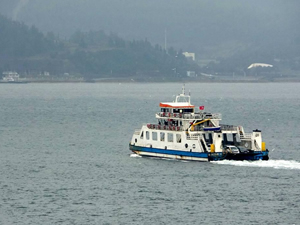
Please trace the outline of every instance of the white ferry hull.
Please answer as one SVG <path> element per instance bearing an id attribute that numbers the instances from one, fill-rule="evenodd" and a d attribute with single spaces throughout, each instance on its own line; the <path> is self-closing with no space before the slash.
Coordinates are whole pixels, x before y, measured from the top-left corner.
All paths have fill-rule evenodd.
<path id="1" fill-rule="evenodd" d="M 195 161 L 201 161 L 206 162 L 209 160 L 206 158 L 192 157 L 179 155 L 165 154 L 155 153 L 139 151 L 132 151 L 135 153 L 142 156 L 153 157 L 163 158 L 176 159 L 180 160 Z"/>
<path id="2" fill-rule="evenodd" d="M 154 148 L 143 147 L 132 145 L 130 143 L 130 150 L 135 153 L 142 156 L 150 157 L 154 157 L 165 158 L 182 160 L 193 161 L 201 161 L 205 162 L 209 161 L 209 153 L 203 153 L 191 152 L 174 150 L 170 150 Z"/>
<path id="3" fill-rule="evenodd" d="M 129 144 L 129 146 L 130 150 L 136 154 L 141 156 L 152 157 L 165 158 L 181 160 L 192 161 L 199 161 L 204 162 L 213 161 L 226 160 L 224 159 L 231 160 L 239 160 L 237 161 L 244 160 L 252 161 L 261 160 L 267 160 L 269 159 L 268 154 L 268 150 L 266 151 L 256 151 L 244 153 L 237 154 L 233 154 L 227 153 L 228 154 L 220 153 L 211 153 L 205 152 L 201 153 L 197 152 L 190 152 L 186 151 L 172 150 L 153 148 L 137 146 Z"/>

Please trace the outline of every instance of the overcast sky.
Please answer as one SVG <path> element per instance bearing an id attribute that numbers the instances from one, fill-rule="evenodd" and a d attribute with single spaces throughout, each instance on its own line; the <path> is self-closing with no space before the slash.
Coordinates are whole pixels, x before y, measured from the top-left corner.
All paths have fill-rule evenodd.
<path id="1" fill-rule="evenodd" d="M 300 0 L 183 0 L 68 0 L 0 0 L 0 12 L 5 15 L 15 20 L 22 21 L 29 25 L 35 25 L 44 32 L 53 31 L 63 37 L 68 37 L 77 30 L 87 31 L 91 30 L 103 30 L 107 32 L 114 32 L 127 39 L 142 39 L 146 38 L 154 44 L 163 44 L 165 32 L 167 29 L 168 44 L 191 51 L 200 51 L 205 46 L 221 45 L 224 43 L 262 43 L 291 41 L 295 38 L 299 38 Z"/>

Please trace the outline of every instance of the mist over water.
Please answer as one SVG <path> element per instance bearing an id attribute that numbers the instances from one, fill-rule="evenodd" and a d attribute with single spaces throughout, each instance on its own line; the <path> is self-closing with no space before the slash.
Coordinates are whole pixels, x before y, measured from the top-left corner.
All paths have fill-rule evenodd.
<path id="1" fill-rule="evenodd" d="M 270 161 L 236 162 L 228 161 L 205 163 L 137 157 L 129 151 L 128 144 L 135 129 L 140 128 L 143 123 L 155 123 L 155 114 L 159 109 L 159 102 L 171 101 L 174 95 L 180 93 L 182 85 L 177 83 L 149 84 L 122 83 L 84 84 L 44 84 L 0 85 L 0 92 L 0 224 L 200 224 L 297 224 L 300 219 L 299 171 L 300 167 L 300 128 L 299 124 L 300 92 L 299 84 L 290 83 L 236 84 L 186 84 L 186 91 L 191 90 L 192 103 L 196 106 L 205 105 L 205 111 L 222 113 L 223 124 L 243 125 L 246 131 L 261 129 L 263 138 L 270 152 Z"/>

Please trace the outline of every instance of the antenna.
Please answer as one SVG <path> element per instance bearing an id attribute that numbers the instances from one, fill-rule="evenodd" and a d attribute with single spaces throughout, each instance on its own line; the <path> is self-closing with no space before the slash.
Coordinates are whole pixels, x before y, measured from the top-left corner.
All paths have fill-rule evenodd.
<path id="1" fill-rule="evenodd" d="M 165 50 L 167 53 L 167 30 L 165 28 Z"/>

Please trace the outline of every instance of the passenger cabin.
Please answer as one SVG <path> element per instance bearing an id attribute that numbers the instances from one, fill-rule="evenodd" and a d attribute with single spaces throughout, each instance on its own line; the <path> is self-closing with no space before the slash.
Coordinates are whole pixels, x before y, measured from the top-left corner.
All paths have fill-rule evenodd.
<path id="1" fill-rule="evenodd" d="M 182 113 L 180 114 L 189 113 L 194 113 L 195 106 L 190 104 L 190 96 L 188 96 L 183 93 L 177 96 L 176 97 L 175 102 L 160 103 L 161 112 L 164 113 Z"/>
<path id="2" fill-rule="evenodd" d="M 161 112 L 164 113 L 170 113 L 174 114 L 178 113 L 179 114 L 190 113 L 194 113 L 194 110 L 195 106 L 187 103 L 181 103 L 174 102 L 170 103 L 160 103 Z"/>
<path id="3" fill-rule="evenodd" d="M 190 96 L 185 95 L 184 92 L 184 88 L 182 93 L 183 94 L 177 95 L 174 102 L 161 102 L 159 106 L 160 106 L 160 112 L 155 116 L 158 120 L 158 125 L 175 127 L 176 130 L 179 130 L 188 128 L 189 124 L 188 123 L 188 118 L 185 117 L 190 117 L 190 115 L 194 114 L 195 110 L 195 106 L 190 104 Z"/>

